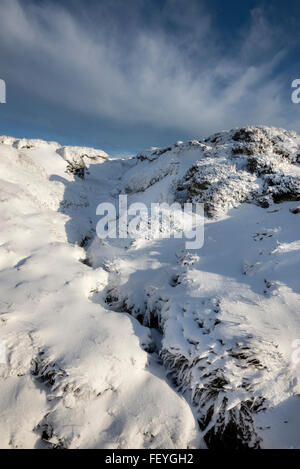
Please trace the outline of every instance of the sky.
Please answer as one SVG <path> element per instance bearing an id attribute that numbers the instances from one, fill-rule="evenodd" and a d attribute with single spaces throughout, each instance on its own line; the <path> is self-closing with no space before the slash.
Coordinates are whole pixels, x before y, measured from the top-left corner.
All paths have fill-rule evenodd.
<path id="1" fill-rule="evenodd" d="M 257 1 L 208 0 L 0 0 L 0 78 L 5 80 L 7 91 L 6 104 L 0 104 L 0 134 L 54 140 L 66 145 L 85 145 L 100 148 L 113 155 L 133 154 L 151 146 L 165 146 L 178 141 L 205 137 L 215 132 L 245 125 L 272 125 L 300 131 L 300 106 L 291 102 L 291 82 L 300 77 L 300 1 L 294 0 Z"/>

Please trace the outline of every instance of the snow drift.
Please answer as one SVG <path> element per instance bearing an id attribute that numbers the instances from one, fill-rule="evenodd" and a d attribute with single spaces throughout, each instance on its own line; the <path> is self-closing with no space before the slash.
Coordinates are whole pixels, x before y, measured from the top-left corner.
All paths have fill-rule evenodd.
<path id="1" fill-rule="evenodd" d="M 0 337 L 6 346 L 6 362 L 0 365 L 0 447 L 108 448 L 220 448 L 299 447 L 300 409 L 299 366 L 291 359 L 293 342 L 300 337 L 299 233 L 300 217 L 300 136 L 284 130 L 264 127 L 246 127 L 216 134 L 202 141 L 180 142 L 165 148 L 148 150 L 126 160 L 112 160 L 101 150 L 61 146 L 57 143 L 0 137 L 1 190 L 0 275 L 1 288 Z M 199 250 L 186 251 L 183 239 L 98 239 L 95 233 L 97 205 L 102 201 L 117 203 L 118 194 L 127 194 L 129 202 L 168 202 L 203 202 L 206 208 L 205 245 Z"/>

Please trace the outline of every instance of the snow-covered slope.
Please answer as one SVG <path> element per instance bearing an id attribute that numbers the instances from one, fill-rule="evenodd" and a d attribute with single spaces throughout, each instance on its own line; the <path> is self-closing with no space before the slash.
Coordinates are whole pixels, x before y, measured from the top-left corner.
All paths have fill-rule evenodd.
<path id="1" fill-rule="evenodd" d="M 163 149 L 151 149 L 127 160 L 111 160 L 102 151 L 72 147 L 61 147 L 58 143 L 0 137 L 1 238 L 0 243 L 0 337 L 6 344 L 6 363 L 0 364 L 0 447 L 139 448 L 300 447 L 300 366 L 291 359 L 294 341 L 300 338 L 299 231 L 300 213 L 300 138 L 294 133 L 267 127 L 247 127 L 217 134 L 202 141 L 180 142 Z M 98 239 L 95 234 L 97 205 L 102 201 L 118 204 L 118 194 L 127 194 L 129 203 L 178 202 L 204 202 L 206 214 L 204 246 L 198 250 L 185 250 L 185 239 Z"/>
<path id="2" fill-rule="evenodd" d="M 6 346 L 6 363 L 0 363 L 0 444 L 1 448 L 46 447 L 88 448 L 99 447 L 197 447 L 200 441 L 195 418 L 189 406 L 167 382 L 164 371 L 143 351 L 149 342 L 149 331 L 132 318 L 114 313 L 91 300 L 96 291 L 99 295 L 107 285 L 108 273 L 100 267 L 93 269 L 87 265 L 84 245 L 94 233 L 96 205 L 103 199 L 110 199 L 118 186 L 118 178 L 129 164 L 121 162 L 103 163 L 105 155 L 100 152 L 99 163 L 93 162 L 85 179 L 74 177 L 62 156 L 66 151 L 57 145 L 29 141 L 21 148 L 12 139 L 2 138 L 0 149 L 1 230 L 0 251 L 1 270 L 0 335 Z M 87 149 L 72 149 L 68 153 L 80 159 Z"/>

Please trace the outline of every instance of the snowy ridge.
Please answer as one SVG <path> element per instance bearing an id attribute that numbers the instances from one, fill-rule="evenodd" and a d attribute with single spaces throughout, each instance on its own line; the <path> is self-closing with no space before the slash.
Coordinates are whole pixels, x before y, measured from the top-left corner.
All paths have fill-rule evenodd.
<path id="1" fill-rule="evenodd" d="M 217 134 L 202 141 L 180 142 L 163 149 L 150 149 L 128 160 L 110 160 L 102 150 L 68 147 L 53 143 L 0 137 L 2 227 L 0 234 L 1 287 L 0 338 L 6 342 L 7 362 L 0 365 L 0 393 L 0 447 L 33 447 L 188 448 L 299 447 L 300 405 L 299 366 L 291 360 L 293 340 L 300 338 L 299 233 L 300 217 L 297 202 L 300 198 L 300 136 L 286 130 L 263 127 L 247 127 Z M 128 202 L 204 202 L 206 212 L 205 243 L 202 249 L 186 251 L 183 239 L 99 240 L 95 235 L 97 205 L 103 201 L 117 203 L 118 194 L 128 194 Z"/>
<path id="2" fill-rule="evenodd" d="M 5 448 L 83 448 L 178 447 L 199 447 L 199 434 L 194 417 L 188 405 L 167 383 L 159 365 L 149 363 L 148 355 L 140 346 L 149 342 L 148 330 L 129 318 L 112 313 L 91 299 L 98 294 L 107 286 L 107 272 L 101 268 L 90 269 L 83 246 L 95 236 L 96 207 L 101 200 L 110 200 L 117 191 L 119 177 L 131 162 L 108 161 L 104 169 L 103 157 L 90 163 L 84 180 L 68 170 L 68 163 L 61 156 L 59 147 L 44 142 L 36 147 L 18 149 L 13 143 L 17 140 L 4 137 L 0 149 L 0 188 L 1 192 L 0 273 L 1 296 L 0 307 L 0 340 L 5 341 L 6 361 L 0 364 L 0 447 Z M 78 149 L 79 159 L 83 150 Z"/>

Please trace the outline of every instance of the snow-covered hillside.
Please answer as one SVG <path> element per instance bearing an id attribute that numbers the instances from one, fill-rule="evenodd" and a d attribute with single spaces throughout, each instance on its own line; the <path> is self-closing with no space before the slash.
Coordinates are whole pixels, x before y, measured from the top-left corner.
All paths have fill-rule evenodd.
<path id="1" fill-rule="evenodd" d="M 113 160 L 100 150 L 61 146 L 54 142 L 0 137 L 0 183 L 1 205 L 0 254 L 0 341 L 5 344 L 5 359 L 0 365 L 0 447 L 15 448 L 33 447 L 96 448 L 181 448 L 300 447 L 300 366 L 292 357 L 294 340 L 300 339 L 300 207 L 300 137 L 292 132 L 266 127 L 249 127 L 216 134 L 202 141 L 180 142 L 163 149 L 152 149 L 126 160 Z M 97 222 L 96 207 L 102 202 L 118 203 L 118 194 L 128 194 L 128 203 L 179 202 L 203 202 L 205 206 L 205 244 L 200 250 L 185 250 L 185 239 L 99 239 L 95 232 Z"/>

